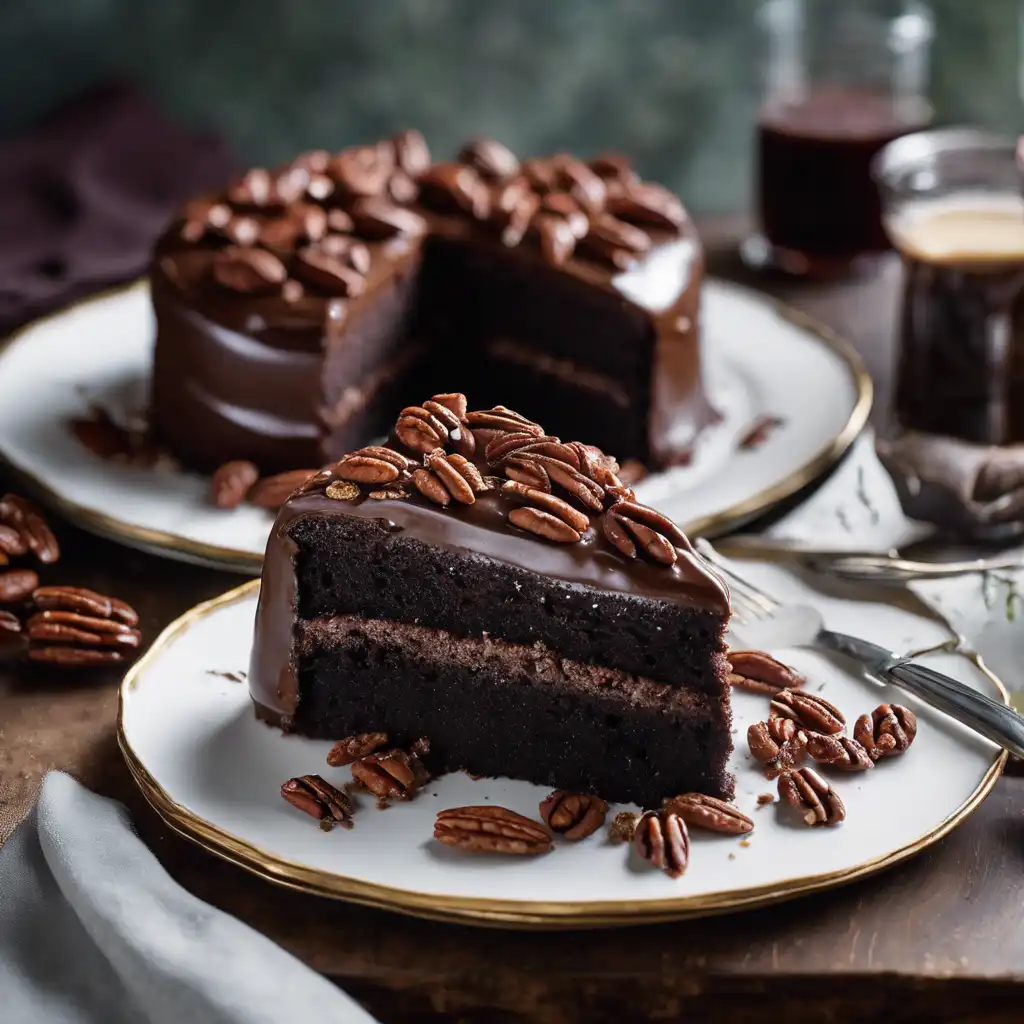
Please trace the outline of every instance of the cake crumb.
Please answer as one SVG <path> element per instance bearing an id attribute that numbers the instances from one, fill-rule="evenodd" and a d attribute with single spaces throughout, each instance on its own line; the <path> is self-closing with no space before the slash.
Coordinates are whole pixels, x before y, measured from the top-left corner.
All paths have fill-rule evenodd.
<path id="1" fill-rule="evenodd" d="M 773 803 L 775 802 L 775 795 L 769 792 L 765 792 L 758 795 L 757 800 L 757 805 L 759 808 Z"/>
<path id="2" fill-rule="evenodd" d="M 752 845 L 749 840 L 744 839 L 740 841 L 739 845 L 743 848 L 748 848 Z"/>
<path id="3" fill-rule="evenodd" d="M 728 859 L 732 860 L 736 860 L 736 855 L 733 851 L 728 854 Z"/>

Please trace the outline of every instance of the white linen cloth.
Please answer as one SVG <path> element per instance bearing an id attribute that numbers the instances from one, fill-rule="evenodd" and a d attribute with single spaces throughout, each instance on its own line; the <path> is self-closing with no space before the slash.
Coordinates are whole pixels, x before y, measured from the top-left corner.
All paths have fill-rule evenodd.
<path id="1" fill-rule="evenodd" d="M 0 1021 L 7 1024 L 287 1024 L 314 1021 L 318 1024 L 372 1024 L 374 1019 L 340 990 L 255 930 L 187 893 L 168 874 L 132 830 L 126 810 L 119 804 L 92 793 L 67 775 L 53 771 L 45 778 L 38 804 L 0 850 Z"/>

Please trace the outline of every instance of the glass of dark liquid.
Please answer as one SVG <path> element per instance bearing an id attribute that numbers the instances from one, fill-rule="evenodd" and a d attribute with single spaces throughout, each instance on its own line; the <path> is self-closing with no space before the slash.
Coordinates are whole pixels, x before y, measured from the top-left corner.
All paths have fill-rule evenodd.
<path id="1" fill-rule="evenodd" d="M 948 129 L 910 135 L 890 144 L 879 156 L 875 164 L 886 229 L 903 262 L 903 286 L 899 325 L 900 348 L 895 411 L 900 427 L 959 438 L 972 442 L 999 445 L 1024 441 L 1024 202 L 1013 140 L 975 129 Z"/>
<path id="2" fill-rule="evenodd" d="M 830 0 L 763 0 L 759 9 L 763 62 L 762 102 L 757 125 L 757 205 L 760 233 L 746 240 L 742 254 L 749 264 L 812 277 L 832 277 L 846 273 L 862 256 L 888 250 L 877 191 L 871 176 L 871 161 L 887 142 L 928 125 L 932 110 L 926 98 L 928 59 L 933 31 L 930 11 L 920 2 L 896 0 L 871 6 Z"/>

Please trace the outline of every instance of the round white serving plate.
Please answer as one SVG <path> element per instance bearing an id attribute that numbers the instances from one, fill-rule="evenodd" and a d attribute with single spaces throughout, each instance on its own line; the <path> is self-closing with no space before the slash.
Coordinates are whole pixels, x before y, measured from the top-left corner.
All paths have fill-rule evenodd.
<path id="1" fill-rule="evenodd" d="M 443 808 L 471 804 L 499 804 L 535 818 L 546 788 L 507 779 L 472 779 L 460 772 L 436 779 L 413 800 L 378 812 L 369 796 L 359 795 L 354 829 L 326 832 L 278 796 L 282 782 L 295 775 L 319 774 L 339 787 L 351 778 L 349 769 L 326 766 L 329 742 L 284 735 L 254 718 L 246 685 L 230 677 L 247 669 L 258 583 L 252 582 L 192 610 L 169 627 L 123 681 L 117 735 L 129 766 L 144 795 L 171 827 L 213 853 L 270 881 L 305 891 L 416 915 L 495 926 L 550 929 L 622 925 L 681 918 L 757 906 L 842 884 L 898 862 L 938 840 L 979 805 L 996 781 L 1006 757 L 995 746 L 913 699 L 856 676 L 814 651 L 775 651 L 807 674 L 811 690 L 819 690 L 852 720 L 884 700 L 905 703 L 917 711 L 921 728 L 908 753 L 855 776 L 827 771 L 847 808 L 847 821 L 839 827 L 807 829 L 779 803 L 757 808 L 757 795 L 776 790 L 746 753 L 746 726 L 767 716 L 767 697 L 741 692 L 734 694 L 736 804 L 757 823 L 747 840 L 692 831 L 691 866 L 677 881 L 639 861 L 628 846 L 611 845 L 603 830 L 577 845 L 558 841 L 554 852 L 538 858 L 469 854 L 444 847 L 432 840 L 434 816 Z M 905 652 L 950 642 L 951 631 L 904 594 L 898 606 L 870 599 L 841 600 L 811 591 L 777 568 L 745 563 L 745 573 L 784 599 L 815 601 L 831 624 Z M 996 699 L 1005 700 L 1005 690 L 976 657 L 937 649 L 922 660 Z"/>
<path id="2" fill-rule="evenodd" d="M 117 418 L 146 408 L 154 329 L 147 282 L 141 281 L 39 320 L 17 333 L 0 352 L 0 455 L 23 476 L 26 486 L 83 528 L 156 554 L 242 572 L 259 572 L 273 515 L 248 505 L 229 512 L 216 509 L 208 502 L 208 477 L 162 467 L 141 468 L 101 460 L 79 444 L 67 425 L 96 405 Z M 840 339 L 766 297 L 740 287 L 711 280 L 705 285 L 703 315 L 707 388 L 723 420 L 700 436 L 692 464 L 650 477 L 638 489 L 641 499 L 661 508 L 694 533 L 716 534 L 756 515 L 812 481 L 839 459 L 862 429 L 871 405 L 871 382 L 857 355 Z M 737 442 L 763 415 L 785 418 L 756 449 L 741 450 Z"/>

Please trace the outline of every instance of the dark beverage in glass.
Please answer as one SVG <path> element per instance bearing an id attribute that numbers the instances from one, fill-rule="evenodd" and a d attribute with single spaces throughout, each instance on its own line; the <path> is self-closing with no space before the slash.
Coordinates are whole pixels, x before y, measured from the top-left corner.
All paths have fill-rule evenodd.
<path id="1" fill-rule="evenodd" d="M 1018 188 L 1013 142 L 980 133 L 953 130 L 907 137 L 882 154 L 879 169 L 887 230 L 903 261 L 903 289 L 899 323 L 900 348 L 896 398 L 896 417 L 904 428 L 996 445 L 1024 442 L 1024 201 Z"/>
<path id="2" fill-rule="evenodd" d="M 926 126 L 932 114 L 924 92 L 932 27 L 927 7 L 917 0 L 891 0 L 870 6 L 825 0 L 762 0 L 759 10 L 764 56 L 762 100 L 757 126 L 757 184 L 754 197 L 761 231 L 744 245 L 743 254 L 749 263 L 817 277 L 845 272 L 861 256 L 889 249 L 871 169 L 873 157 L 893 139 Z"/>

